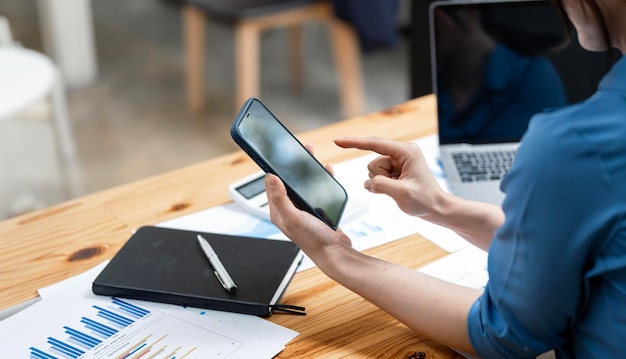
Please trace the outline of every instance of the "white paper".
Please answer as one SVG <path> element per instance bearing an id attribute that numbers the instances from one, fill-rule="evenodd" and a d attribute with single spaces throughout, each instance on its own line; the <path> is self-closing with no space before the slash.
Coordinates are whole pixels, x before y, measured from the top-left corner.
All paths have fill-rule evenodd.
<path id="1" fill-rule="evenodd" d="M 469 246 L 459 251 L 451 254 L 419 269 L 420 272 L 457 284 L 476 289 L 483 289 L 488 280 L 487 263 L 487 252 L 473 246 Z"/>
<path id="2" fill-rule="evenodd" d="M 149 357 L 160 358 L 182 357 L 191 358 L 271 358 L 284 349 L 285 344 L 297 336 L 297 332 L 255 316 L 123 299 L 94 295 L 91 291 L 91 283 L 103 267 L 99 266 L 90 271 L 41 290 L 42 300 L 0 323 L 0 352 L 8 354 L 12 357 L 59 358 L 129 358 Z"/>

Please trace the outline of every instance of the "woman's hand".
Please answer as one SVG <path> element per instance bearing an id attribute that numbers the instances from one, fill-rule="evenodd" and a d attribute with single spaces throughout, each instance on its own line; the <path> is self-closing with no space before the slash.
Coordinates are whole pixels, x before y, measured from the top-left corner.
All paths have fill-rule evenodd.
<path id="1" fill-rule="evenodd" d="M 323 267 L 320 262 L 328 259 L 330 254 L 339 248 L 346 247 L 351 247 L 351 241 L 340 229 L 334 230 L 327 226 L 324 222 L 310 214 L 297 208 L 288 197 L 286 189 L 282 181 L 276 176 L 268 173 L 265 178 L 265 185 L 270 211 L 270 219 L 282 232 L 302 249 L 318 266 Z"/>
<path id="2" fill-rule="evenodd" d="M 440 206 L 445 194 L 434 178 L 419 147 L 413 143 L 403 143 L 375 137 L 361 138 L 345 137 L 334 140 L 339 147 L 373 151 L 382 155 L 369 163 L 368 167 L 370 179 L 365 182 L 365 187 L 369 192 L 386 194 L 395 200 L 401 210 L 411 215 L 428 218 Z"/>
<path id="3" fill-rule="evenodd" d="M 501 226 L 504 221 L 504 215 L 500 207 L 484 203 L 466 200 L 443 191 L 434 178 L 419 147 L 413 143 L 402 143 L 374 137 L 364 138 L 345 137 L 334 141 L 340 147 L 374 151 L 382 155 L 368 164 L 369 178 L 365 183 L 365 188 L 371 192 L 385 194 L 393 198 L 401 210 L 411 215 L 418 216 L 433 223 L 452 229 L 458 234 L 480 248 L 487 250 L 492 240 L 494 231 Z"/>

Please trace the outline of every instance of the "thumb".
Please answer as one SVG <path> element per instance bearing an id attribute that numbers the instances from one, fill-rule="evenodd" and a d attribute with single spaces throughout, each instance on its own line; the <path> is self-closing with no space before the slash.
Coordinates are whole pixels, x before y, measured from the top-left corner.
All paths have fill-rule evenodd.
<path id="1" fill-rule="evenodd" d="M 265 177 L 265 185 L 270 211 L 270 218 L 273 222 L 280 221 L 281 213 L 288 213 L 293 205 L 287 194 L 286 188 L 280 178 L 275 175 L 268 173 Z"/>
<path id="2" fill-rule="evenodd" d="M 280 200 L 280 197 L 287 196 L 286 190 L 280 178 L 273 174 L 267 173 L 265 176 L 265 187 L 268 199 L 270 202 L 274 202 L 274 199 Z"/>

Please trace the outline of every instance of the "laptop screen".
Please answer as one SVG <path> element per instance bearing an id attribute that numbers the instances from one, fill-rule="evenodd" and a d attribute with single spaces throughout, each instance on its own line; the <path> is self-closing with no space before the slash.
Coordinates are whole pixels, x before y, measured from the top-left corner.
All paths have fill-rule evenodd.
<path id="1" fill-rule="evenodd" d="M 533 115 L 546 109 L 562 107 L 586 98 L 596 91 L 598 83 L 608 68 L 607 54 L 588 52 L 579 47 L 575 33 L 568 35 L 561 19 L 554 6 L 548 1 L 469 1 L 434 1 L 429 10 L 433 91 L 436 95 L 440 144 L 467 143 L 472 144 L 518 142 L 526 130 L 530 119 Z"/>

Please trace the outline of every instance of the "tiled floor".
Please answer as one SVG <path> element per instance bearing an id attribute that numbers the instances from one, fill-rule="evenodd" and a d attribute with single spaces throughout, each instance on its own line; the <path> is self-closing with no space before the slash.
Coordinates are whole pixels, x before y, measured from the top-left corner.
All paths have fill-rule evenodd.
<path id="1" fill-rule="evenodd" d="M 232 31 L 227 25 L 209 24 L 207 43 L 207 63 L 208 111 L 198 116 L 189 116 L 184 107 L 183 61 L 179 7 L 165 0 L 108 0 L 92 2 L 99 71 L 98 81 L 91 86 L 68 90 L 68 104 L 79 157 L 79 170 L 84 185 L 79 194 L 86 194 L 211 158 L 237 149 L 227 132 L 233 118 Z M 326 31 L 322 26 L 313 25 L 305 28 L 305 85 L 300 93 L 291 92 L 286 65 L 285 32 L 275 31 L 263 36 L 261 98 L 295 132 L 315 128 L 341 119 L 336 82 Z M 36 109 L 22 116 L 21 120 L 0 122 L 0 219 L 25 209 L 50 205 L 66 199 L 55 161 L 49 123 L 40 119 L 45 117 Z M 362 55 L 367 99 L 367 111 L 376 111 L 408 99 L 407 45 L 401 44 L 395 47 Z M 41 50 L 36 0 L 2 0 L 0 13 L 9 18 L 15 38 L 28 47 Z"/>

